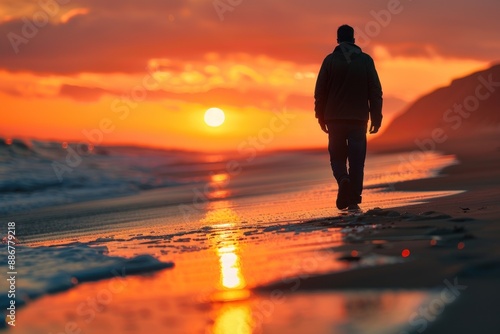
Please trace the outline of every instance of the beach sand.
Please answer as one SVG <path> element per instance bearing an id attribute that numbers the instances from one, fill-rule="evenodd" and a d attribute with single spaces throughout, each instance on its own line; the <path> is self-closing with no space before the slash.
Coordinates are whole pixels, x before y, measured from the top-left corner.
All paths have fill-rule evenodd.
<path id="1" fill-rule="evenodd" d="M 455 195 L 435 198 L 421 204 L 392 208 L 381 200 L 376 202 L 382 209 L 366 207 L 364 213 L 333 212 L 329 215 L 314 207 L 314 195 L 295 196 L 290 207 L 281 207 L 276 197 L 242 200 L 237 208 L 224 201 L 211 202 L 209 210 L 192 226 L 181 221 L 166 228 L 161 223 L 174 213 L 152 204 L 156 197 L 142 198 L 140 203 L 129 198 L 83 203 L 37 212 L 38 222 L 31 216 L 33 229 L 45 221 L 44 229 L 27 241 L 30 246 L 51 246 L 70 247 L 75 241 L 90 247 L 106 247 L 106 256 L 131 258 L 146 253 L 165 263 L 173 262 L 174 266 L 148 266 L 138 275 L 119 273 L 108 279 L 75 284 L 64 291 L 37 298 L 17 310 L 15 333 L 147 333 L 154 332 L 189 333 L 498 333 L 500 318 L 496 315 L 500 272 L 500 230 L 498 226 L 500 215 L 500 163 L 498 145 L 494 140 L 486 145 L 448 143 L 442 150 L 456 155 L 460 164 L 445 168 L 438 177 L 393 184 L 394 190 L 408 192 L 457 190 Z M 57 235 L 60 225 L 72 219 L 85 223 L 86 228 L 78 230 L 64 229 L 65 233 Z M 279 212 L 287 209 L 295 211 L 296 220 L 279 219 Z M 242 220 L 240 212 L 245 212 L 255 220 Z M 123 211 L 113 214 L 113 204 Z M 146 202 L 153 208 L 143 209 Z"/>
<path id="2" fill-rule="evenodd" d="M 366 251 L 366 241 L 376 239 L 388 241 L 375 253 L 394 256 L 403 249 L 409 251 L 409 262 L 317 276 L 302 281 L 300 289 L 309 291 L 313 290 L 362 289 L 372 288 L 383 289 L 402 289 L 431 288 L 440 294 L 418 308 L 408 320 L 409 326 L 401 332 L 430 333 L 499 333 L 500 321 L 497 314 L 499 300 L 500 254 L 500 145 L 496 137 L 477 141 L 458 141 L 447 143 L 441 148 L 446 152 L 456 154 L 460 164 L 445 168 L 438 178 L 408 181 L 395 184 L 395 190 L 414 191 L 452 189 L 466 189 L 467 191 L 454 195 L 432 199 L 429 203 L 401 207 L 394 210 L 376 210 L 366 215 L 394 216 L 382 220 L 387 229 L 382 229 L 375 237 L 366 233 L 359 239 L 363 241 L 363 248 L 354 243 L 346 249 L 348 254 L 354 249 Z M 266 290 L 285 287 L 283 282 L 262 287 Z M 448 303 L 446 294 L 452 292 L 457 297 L 452 303 Z"/>
<path id="3" fill-rule="evenodd" d="M 405 207 L 404 211 L 417 212 L 432 209 L 460 218 L 473 220 L 453 225 L 464 227 L 472 237 L 464 242 L 464 247 L 460 252 L 443 250 L 439 256 L 441 272 L 447 267 L 456 266 L 456 276 L 461 284 L 468 287 L 452 305 L 427 329 L 426 333 L 497 333 L 500 329 L 500 320 L 496 312 L 500 298 L 499 280 L 500 275 L 500 141 L 496 138 L 485 138 L 485 140 L 449 142 L 442 149 L 456 154 L 460 164 L 448 167 L 442 172 L 443 178 L 422 180 L 417 182 L 411 181 L 398 184 L 397 188 L 403 190 L 437 189 L 441 187 L 448 189 L 467 189 L 467 192 L 451 196 L 434 199 L 428 204 Z"/>

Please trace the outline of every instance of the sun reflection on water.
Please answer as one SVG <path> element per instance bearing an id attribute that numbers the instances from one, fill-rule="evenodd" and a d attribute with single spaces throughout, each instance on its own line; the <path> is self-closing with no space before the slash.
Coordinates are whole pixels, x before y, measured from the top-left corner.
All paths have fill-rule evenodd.
<path id="1" fill-rule="evenodd" d="M 253 321 L 251 307 L 246 303 L 241 303 L 236 305 L 230 304 L 223 305 L 221 308 L 216 311 L 217 317 L 213 326 L 212 333 L 217 334 L 231 334 L 236 333 L 245 334 L 249 334 L 253 333 Z"/>
<path id="2" fill-rule="evenodd" d="M 226 199 L 231 196 L 231 192 L 227 188 L 229 181 L 230 183 L 230 178 L 228 173 L 220 173 L 216 174 L 211 174 L 208 184 L 208 191 L 207 197 L 210 199 Z"/>
<path id="3" fill-rule="evenodd" d="M 236 253 L 236 245 L 230 245 L 228 246 L 221 247 L 217 249 L 219 257 L 220 268 L 221 276 L 221 283 L 223 287 L 230 289 L 242 288 L 245 287 L 245 280 L 242 274 L 241 270 L 241 266 L 239 257 Z"/>
<path id="4" fill-rule="evenodd" d="M 215 231 L 212 241 L 212 246 L 215 251 L 218 258 L 219 265 L 220 279 L 218 288 L 222 291 L 233 290 L 241 290 L 245 288 L 246 282 L 243 274 L 240 256 L 241 252 L 240 245 L 238 239 L 243 235 L 238 226 L 241 222 L 237 213 L 231 209 L 231 203 L 228 201 L 218 201 L 209 203 L 208 207 L 208 211 L 203 222 L 210 224 Z"/>
<path id="5" fill-rule="evenodd" d="M 231 203 L 228 201 L 216 201 L 208 204 L 208 211 L 203 222 L 210 224 L 214 231 L 211 244 L 218 259 L 219 268 L 219 280 L 217 288 L 212 297 L 214 310 L 214 324 L 211 332 L 216 334 L 243 333 L 252 333 L 252 311 L 249 303 L 250 291 L 246 289 L 246 283 L 241 260 L 241 247 L 238 240 L 242 237 L 243 233 L 238 227 L 241 222 L 240 218 L 236 212 L 231 209 Z"/>

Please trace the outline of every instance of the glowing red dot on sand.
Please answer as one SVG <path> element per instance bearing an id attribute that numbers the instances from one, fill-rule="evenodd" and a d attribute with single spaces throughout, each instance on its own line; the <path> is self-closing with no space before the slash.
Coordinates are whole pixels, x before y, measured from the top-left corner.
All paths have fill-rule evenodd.
<path id="1" fill-rule="evenodd" d="M 409 256 L 410 254 L 410 250 L 408 249 L 404 249 L 401 254 L 403 258 L 404 257 L 405 258 Z"/>
<path id="2" fill-rule="evenodd" d="M 430 245 L 433 246 L 435 246 L 437 244 L 437 240 L 433 239 L 430 241 Z"/>
<path id="3" fill-rule="evenodd" d="M 62 144 L 62 148 L 65 149 L 68 147 L 68 143 L 67 142 L 63 142 Z"/>
<path id="4" fill-rule="evenodd" d="M 460 250 L 464 249 L 465 245 L 464 242 L 459 242 L 457 246 L 458 249 Z"/>
<path id="5" fill-rule="evenodd" d="M 7 138 L 5 141 L 5 142 L 7 145 L 11 145 L 12 143 L 12 139 L 11 138 Z"/>
<path id="6" fill-rule="evenodd" d="M 358 257 L 359 254 L 357 250 L 352 250 L 351 253 L 351 257 Z"/>

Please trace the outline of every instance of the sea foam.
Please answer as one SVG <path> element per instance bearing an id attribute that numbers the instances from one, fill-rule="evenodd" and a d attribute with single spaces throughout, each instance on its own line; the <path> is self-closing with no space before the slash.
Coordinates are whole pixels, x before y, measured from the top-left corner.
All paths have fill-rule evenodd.
<path id="1" fill-rule="evenodd" d="M 62 246 L 46 246 L 38 247 L 16 246 L 16 279 L 15 298 L 17 307 L 23 305 L 29 301 L 48 294 L 67 290 L 81 283 L 116 277 L 121 278 L 128 275 L 147 273 L 175 266 L 172 262 L 162 262 L 149 255 L 141 255 L 131 258 L 126 258 L 107 255 L 108 251 L 106 246 L 93 247 L 80 243 L 74 243 Z M 6 308 L 10 302 L 8 295 L 9 287 L 4 279 L 1 284 L 0 299 L 0 308 Z M 2 245 L 0 252 L 1 258 L 7 258 L 7 245 Z M 8 270 L 6 261 L 2 261 L 0 267 L 3 273 L 14 271 Z"/>

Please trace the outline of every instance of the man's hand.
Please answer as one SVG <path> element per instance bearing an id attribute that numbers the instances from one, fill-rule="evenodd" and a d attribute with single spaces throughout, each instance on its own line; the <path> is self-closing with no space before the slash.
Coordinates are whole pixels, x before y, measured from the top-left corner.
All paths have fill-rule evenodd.
<path id="1" fill-rule="evenodd" d="M 318 119 L 318 122 L 323 132 L 328 133 L 327 125 L 326 124 L 324 120 Z"/>
<path id="2" fill-rule="evenodd" d="M 374 134 L 378 132 L 380 127 L 380 125 L 375 125 L 372 123 L 370 127 L 369 132 L 370 134 Z"/>

